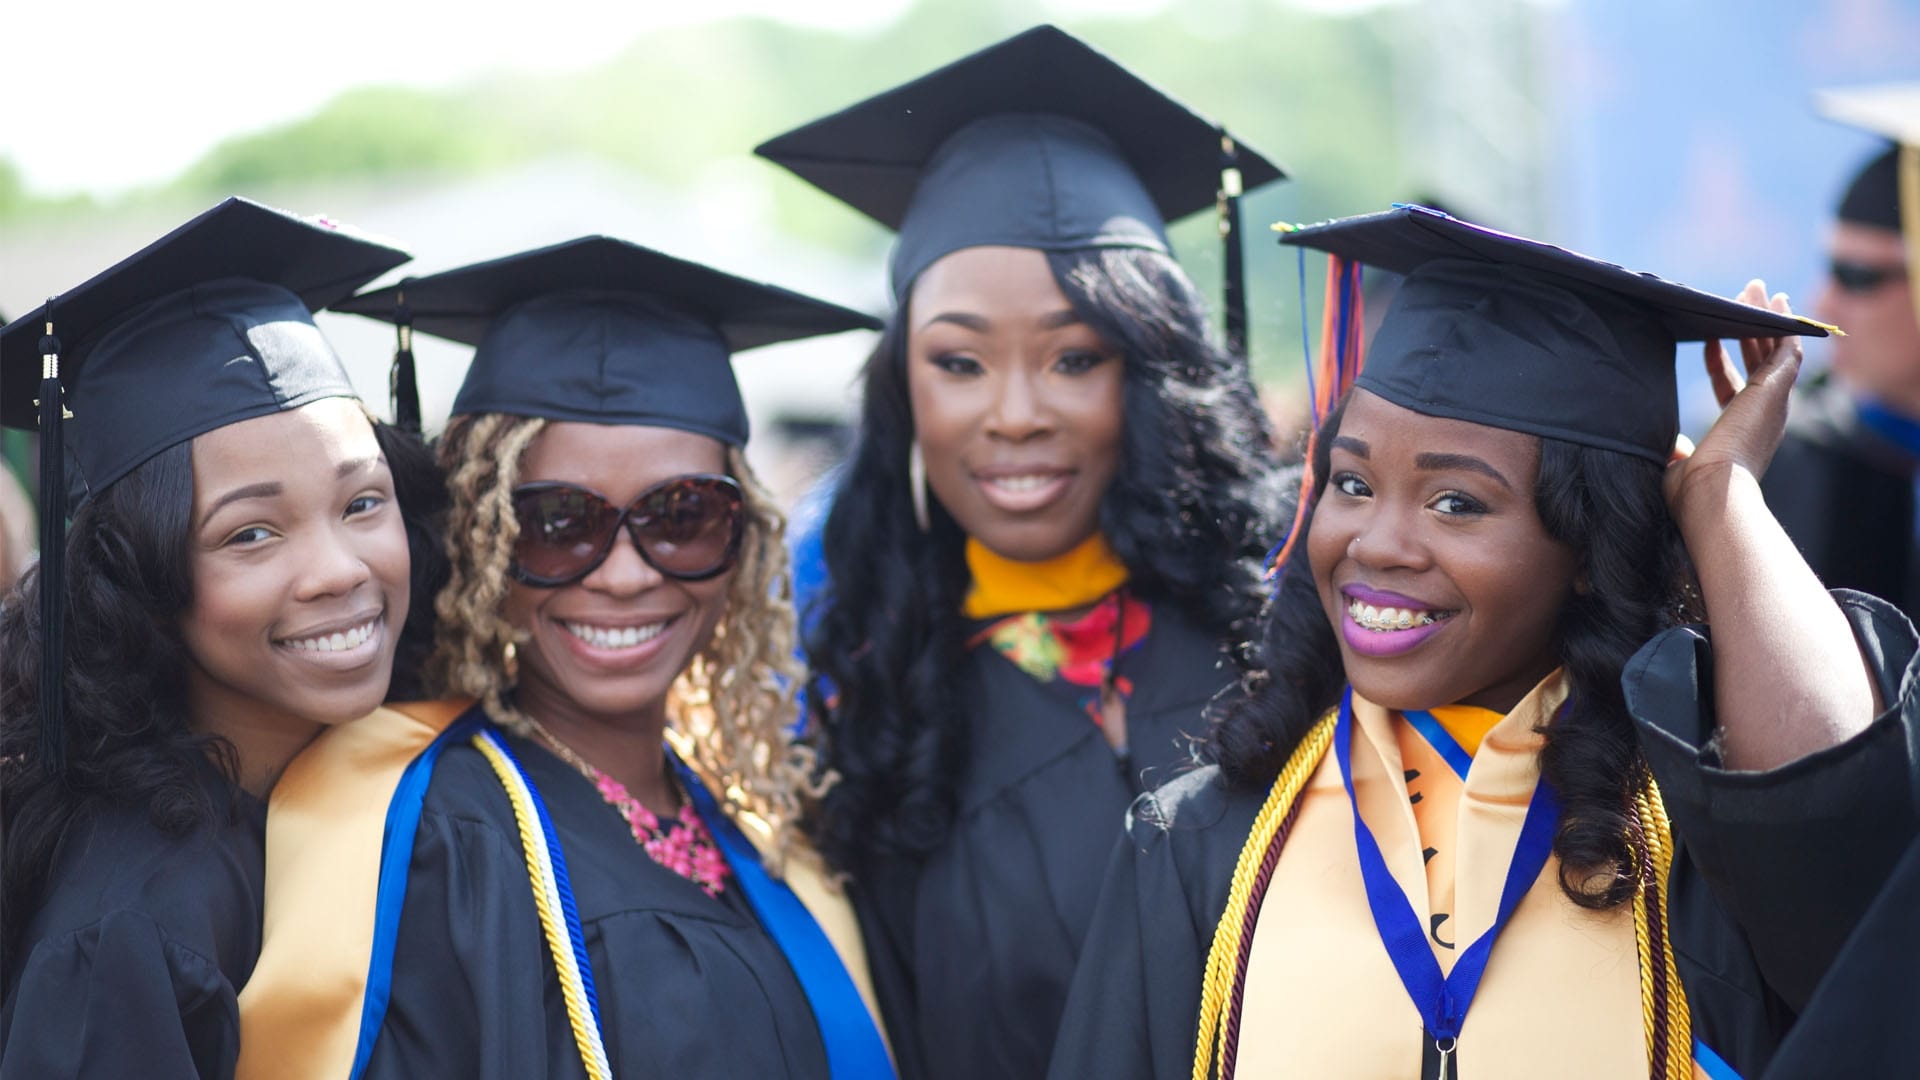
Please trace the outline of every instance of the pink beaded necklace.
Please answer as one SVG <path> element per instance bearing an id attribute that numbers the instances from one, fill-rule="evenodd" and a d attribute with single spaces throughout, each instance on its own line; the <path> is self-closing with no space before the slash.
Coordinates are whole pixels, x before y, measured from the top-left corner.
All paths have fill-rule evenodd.
<path id="1" fill-rule="evenodd" d="M 634 838 L 655 862 L 699 886 L 716 899 L 723 891 L 730 870 L 706 826 L 698 817 L 689 799 L 681 792 L 682 805 L 676 822 L 669 828 L 663 828 L 658 817 L 638 801 L 620 782 L 599 770 L 529 717 L 530 728 L 548 747 L 592 782 L 603 799 L 624 817 Z"/>

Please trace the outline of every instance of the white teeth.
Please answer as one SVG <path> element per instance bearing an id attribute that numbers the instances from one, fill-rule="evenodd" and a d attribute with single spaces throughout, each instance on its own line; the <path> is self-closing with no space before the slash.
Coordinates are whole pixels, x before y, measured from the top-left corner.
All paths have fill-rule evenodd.
<path id="1" fill-rule="evenodd" d="M 372 637 L 379 623 L 377 616 L 366 623 L 342 632 L 306 638 L 285 640 L 282 644 L 295 650 L 323 652 L 346 651 L 359 647 Z"/>
<path id="2" fill-rule="evenodd" d="M 1010 492 L 1028 492 L 1040 489 L 1053 481 L 1055 477 L 1051 474 L 1029 474 L 1025 475 L 996 477 L 989 481 L 997 487 Z"/>
<path id="3" fill-rule="evenodd" d="M 564 628 L 579 639 L 596 648 L 611 649 L 629 648 L 657 637 L 666 627 L 666 621 L 642 626 L 604 627 L 578 623 L 563 622 Z"/>
<path id="4" fill-rule="evenodd" d="M 1390 607 L 1376 607 L 1351 598 L 1347 611 L 1353 620 L 1365 629 L 1376 632 L 1411 629 L 1417 626 L 1424 626 L 1439 621 L 1440 616 L 1431 610 Z"/>

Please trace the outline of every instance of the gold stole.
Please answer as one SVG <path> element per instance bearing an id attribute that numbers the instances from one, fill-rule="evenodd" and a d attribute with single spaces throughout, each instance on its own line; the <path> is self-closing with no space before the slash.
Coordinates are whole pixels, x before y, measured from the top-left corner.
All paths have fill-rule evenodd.
<path id="1" fill-rule="evenodd" d="M 235 1080 L 278 1080 L 305 1077 L 341 1080 L 349 1074 L 357 1042 L 372 946 L 382 843 L 388 807 L 404 769 L 472 703 L 452 700 L 382 707 L 365 718 L 327 730 L 290 763 L 270 794 L 266 838 L 265 899 L 260 957 L 239 998 L 241 1037 Z"/>
<path id="2" fill-rule="evenodd" d="M 1235 1076 L 1417 1077 L 1423 1052 L 1422 1022 L 1379 938 L 1362 883 L 1349 808 L 1336 759 L 1326 753 L 1301 790 L 1297 815 L 1259 911 L 1248 958 L 1235 1049 Z M 1379 841 L 1388 869 L 1430 929 L 1429 942 L 1443 969 L 1492 924 L 1504 879 L 1538 775 L 1539 728 L 1566 698 L 1565 681 L 1556 672 L 1485 734 L 1465 784 L 1403 719 L 1355 695 L 1354 785 L 1362 816 Z M 1456 1065 L 1474 1080 L 1528 1080 L 1545 1075 L 1620 1078 L 1648 1076 L 1648 1051 L 1633 904 L 1597 913 L 1572 905 L 1559 888 L 1557 860 L 1550 860 L 1501 933 L 1459 1040 Z M 1440 881 L 1447 855 L 1452 861 L 1450 890 Z"/>
<path id="3" fill-rule="evenodd" d="M 241 1045 L 235 1080 L 278 1080 L 308 1077 L 340 1080 L 349 1074 L 357 1043 L 372 949 L 382 844 L 389 805 L 406 766 L 473 703 L 455 700 L 387 706 L 360 720 L 326 731 L 288 766 L 269 797 L 264 910 L 261 956 L 240 995 Z M 846 897 L 832 882 L 818 854 L 802 843 L 787 855 L 785 880 L 828 935 L 885 1039 L 858 926 Z M 757 816 L 740 813 L 734 820 L 764 854 L 772 832 Z M 681 735 L 668 731 L 678 750 L 688 749 Z"/>
<path id="4" fill-rule="evenodd" d="M 982 619 L 1015 613 L 1065 611 L 1086 607 L 1122 586 L 1128 579 L 1128 570 L 1098 531 L 1072 549 L 1047 561 L 1025 562 L 1005 558 L 971 537 L 966 541 L 965 556 L 972 578 L 963 604 L 962 614 L 969 619 Z"/>
<path id="5" fill-rule="evenodd" d="M 873 986 L 863 939 L 850 900 L 817 851 L 803 838 L 796 836 L 787 851 L 780 877 L 815 919 L 847 970 L 891 1057 L 892 1047 Z M 670 727 L 666 732 L 667 743 L 696 774 L 766 861 L 774 854 L 772 825 L 754 813 L 735 809 L 725 797 L 725 788 L 698 764 L 690 737 Z"/>

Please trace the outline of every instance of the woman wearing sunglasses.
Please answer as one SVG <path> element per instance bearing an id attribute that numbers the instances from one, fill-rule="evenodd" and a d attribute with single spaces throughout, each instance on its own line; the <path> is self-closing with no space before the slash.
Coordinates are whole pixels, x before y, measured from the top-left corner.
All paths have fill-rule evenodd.
<path id="1" fill-rule="evenodd" d="M 263 800 L 290 759 L 320 731 L 374 711 L 418 638 L 432 641 L 431 596 L 413 603 L 409 574 L 432 560 L 424 509 L 440 499 L 440 482 L 419 440 L 371 421 L 310 312 L 407 260 L 404 252 L 243 200 L 231 198 L 13 324 L 0 336 L 0 392 L 7 426 L 42 427 L 42 558 L 0 605 L 0 883 L 0 1078 L 231 1077 L 241 1039 L 236 997 L 252 980 L 261 939 Z M 44 364 L 58 356 L 57 383 Z"/>
<path id="2" fill-rule="evenodd" d="M 896 312 L 866 368 L 861 436 L 824 529 L 828 584 L 806 642 L 816 681 L 807 703 L 838 785 L 826 796 L 816 831 L 826 852 L 850 876 L 904 1072 L 933 1077 L 1033 1077 L 1042 1073 L 1108 850 L 1128 802 L 1180 766 L 1207 704 L 1235 676 L 1227 644 L 1246 637 L 1261 605 L 1260 558 L 1280 530 L 1286 493 L 1245 363 L 1215 341 L 1199 293 L 1169 251 L 1164 221 L 1216 205 L 1219 192 L 1279 175 L 1253 151 L 1227 143 L 1238 169 L 1222 177 L 1222 131 L 1075 38 L 1043 26 L 767 143 L 759 151 L 900 232 L 890 265 Z"/>
<path id="3" fill-rule="evenodd" d="M 329 882 L 267 895 L 268 921 L 325 936 L 334 922 L 354 922 L 307 999 L 259 1003 L 262 1024 L 275 1027 L 275 1055 L 257 1075 L 528 1077 L 886 1077 L 889 1055 L 870 1008 L 857 926 L 795 827 L 816 788 L 814 760 L 791 740 L 795 665 L 780 515 L 745 463 L 746 415 L 729 362 L 733 350 L 872 325 L 863 315 L 608 238 L 591 237 L 415 280 L 341 306 L 478 345 L 438 451 L 449 478 L 451 579 L 439 599 L 438 678 L 459 700 L 442 705 L 431 740 L 354 803 L 314 813 L 321 842 L 358 844 L 358 875 L 344 892 Z M 308 751 L 290 776 L 306 791 L 349 791 L 383 739 L 400 746 L 419 732 L 348 730 Z"/>

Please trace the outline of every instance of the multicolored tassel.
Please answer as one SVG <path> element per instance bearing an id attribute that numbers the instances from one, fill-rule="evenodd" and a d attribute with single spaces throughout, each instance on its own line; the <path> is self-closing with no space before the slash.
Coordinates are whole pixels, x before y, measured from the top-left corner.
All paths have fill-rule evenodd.
<path id="1" fill-rule="evenodd" d="M 1317 361 L 1309 354 L 1306 359 L 1308 389 L 1312 413 L 1307 452 L 1308 468 L 1304 470 L 1295 515 L 1285 539 L 1269 555 L 1266 579 L 1277 582 L 1301 535 L 1312 507 L 1313 477 L 1310 465 L 1316 451 L 1319 428 L 1358 378 L 1363 365 L 1362 329 L 1364 322 L 1361 264 L 1330 254 L 1320 351 Z M 1301 261 L 1302 289 L 1303 351 L 1306 351 L 1305 312 L 1305 267 L 1303 250 Z"/>

